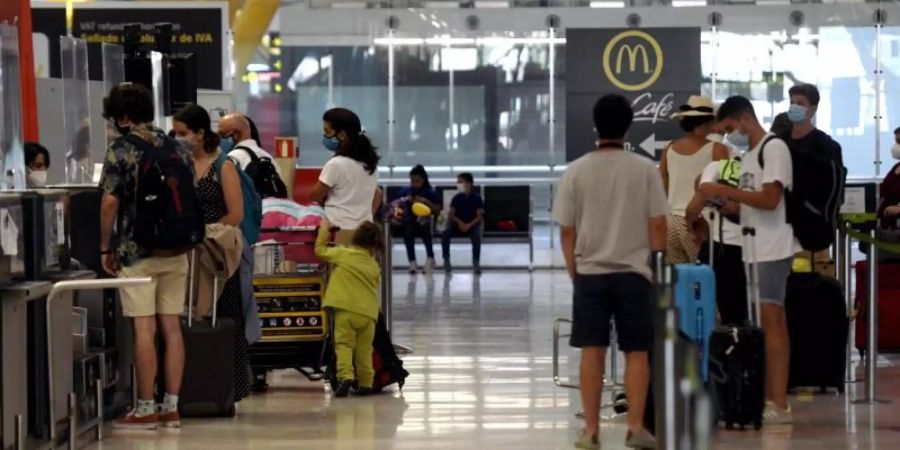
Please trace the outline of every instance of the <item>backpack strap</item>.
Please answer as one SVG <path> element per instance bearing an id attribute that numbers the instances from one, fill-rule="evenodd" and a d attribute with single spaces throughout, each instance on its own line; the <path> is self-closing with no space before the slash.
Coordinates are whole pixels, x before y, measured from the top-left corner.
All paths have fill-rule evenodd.
<path id="1" fill-rule="evenodd" d="M 236 150 L 241 150 L 245 152 L 251 159 L 251 164 L 255 163 L 259 163 L 260 159 L 256 153 L 250 147 L 244 146 L 238 146 L 233 149 Z"/>
<path id="2" fill-rule="evenodd" d="M 758 162 L 761 169 L 765 166 L 764 162 L 764 158 L 763 156 L 766 145 L 771 141 L 778 138 L 777 136 L 773 135 L 768 135 L 764 140 L 760 148 L 758 156 Z"/>

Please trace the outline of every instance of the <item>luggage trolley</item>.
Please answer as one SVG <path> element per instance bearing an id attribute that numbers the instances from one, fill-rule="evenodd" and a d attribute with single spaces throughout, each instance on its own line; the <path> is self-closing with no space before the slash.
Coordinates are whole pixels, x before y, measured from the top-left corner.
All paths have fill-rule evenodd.
<path id="1" fill-rule="evenodd" d="M 326 314 L 322 306 L 329 267 L 315 256 L 314 248 L 318 227 L 293 226 L 261 230 L 261 241 L 254 246 L 254 264 L 253 287 L 263 337 L 249 348 L 250 363 L 253 374 L 253 388 L 258 391 L 266 389 L 267 372 L 274 369 L 295 369 L 312 381 L 324 380 L 325 372 L 322 362 L 327 343 Z"/>
<path id="2" fill-rule="evenodd" d="M 618 350 L 617 339 L 614 321 L 611 326 L 610 345 L 607 352 L 610 360 L 606 373 L 612 376 L 604 375 L 604 384 L 603 391 L 609 391 L 613 397 L 611 401 L 601 404 L 601 409 L 613 409 L 613 414 L 601 417 L 605 419 L 611 419 L 627 413 L 627 401 L 624 391 L 624 385 L 617 380 L 617 357 Z M 571 326 L 572 320 L 564 318 L 559 318 L 554 321 L 552 341 L 552 377 L 555 385 L 563 388 L 579 390 L 580 386 L 562 378 L 560 374 L 559 364 L 560 342 L 561 338 L 567 338 L 571 334 L 563 334 L 561 329 L 564 324 Z M 582 417 L 584 411 L 578 411 L 575 416 Z"/>

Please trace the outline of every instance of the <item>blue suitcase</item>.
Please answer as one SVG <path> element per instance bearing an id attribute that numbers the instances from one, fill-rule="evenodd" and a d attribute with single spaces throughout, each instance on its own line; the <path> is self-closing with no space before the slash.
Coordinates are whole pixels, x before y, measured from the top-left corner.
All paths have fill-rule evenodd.
<path id="1" fill-rule="evenodd" d="M 698 264 L 679 264 L 675 266 L 675 275 L 674 298 L 678 314 L 679 328 L 682 333 L 697 344 L 699 351 L 699 365 L 704 382 L 708 381 L 709 341 L 716 324 L 715 274 L 710 266 Z"/>

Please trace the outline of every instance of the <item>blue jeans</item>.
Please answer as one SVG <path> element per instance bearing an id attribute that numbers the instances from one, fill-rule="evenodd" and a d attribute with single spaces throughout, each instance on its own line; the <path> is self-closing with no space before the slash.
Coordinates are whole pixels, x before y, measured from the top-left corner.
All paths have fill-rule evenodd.
<path id="1" fill-rule="evenodd" d="M 411 220 L 404 224 L 404 241 L 406 248 L 409 263 L 416 263 L 415 246 L 415 240 L 417 236 L 421 236 L 423 242 L 425 247 L 427 257 L 434 259 L 434 254 L 433 247 L 432 222 L 429 220 L 422 224 L 415 220 Z"/>
<path id="2" fill-rule="evenodd" d="M 473 265 L 477 266 L 480 261 L 481 245 L 482 234 L 480 224 L 471 227 L 468 232 L 464 233 L 461 231 L 456 223 L 451 221 L 445 230 L 442 235 L 442 255 L 445 262 L 450 261 L 450 243 L 453 236 L 469 236 L 472 245 Z"/>

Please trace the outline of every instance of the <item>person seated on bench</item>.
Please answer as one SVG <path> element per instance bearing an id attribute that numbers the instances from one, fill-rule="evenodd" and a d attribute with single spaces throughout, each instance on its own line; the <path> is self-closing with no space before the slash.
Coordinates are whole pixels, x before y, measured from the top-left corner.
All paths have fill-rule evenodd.
<path id="1" fill-rule="evenodd" d="M 418 270 L 415 251 L 415 240 L 417 236 L 421 237 L 425 247 L 427 259 L 425 266 L 425 273 L 433 272 L 435 265 L 433 246 L 433 223 L 432 218 L 440 212 L 441 207 L 439 198 L 429 181 L 428 173 L 422 165 L 417 165 L 409 172 L 410 186 L 401 190 L 397 197 L 403 200 L 405 207 L 402 222 L 402 227 L 409 265 L 409 274 L 416 274 Z M 430 211 L 430 215 L 422 217 L 417 216 L 413 211 L 413 206 L 416 202 L 426 206 Z"/>
<path id="2" fill-rule="evenodd" d="M 481 196 L 473 191 L 474 179 L 472 173 L 463 173 L 457 176 L 457 185 L 459 193 L 455 195 L 451 202 L 446 228 L 442 235 L 442 253 L 445 272 L 451 272 L 452 268 L 450 257 L 450 241 L 453 236 L 469 236 L 472 244 L 472 259 L 473 269 L 476 274 L 481 274 L 480 257 L 483 215 L 485 211 L 484 201 Z"/>

